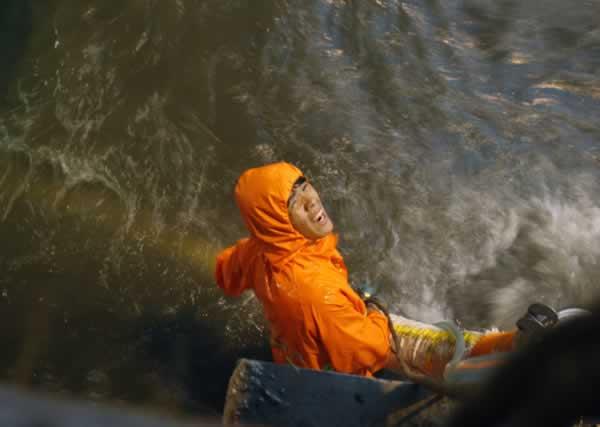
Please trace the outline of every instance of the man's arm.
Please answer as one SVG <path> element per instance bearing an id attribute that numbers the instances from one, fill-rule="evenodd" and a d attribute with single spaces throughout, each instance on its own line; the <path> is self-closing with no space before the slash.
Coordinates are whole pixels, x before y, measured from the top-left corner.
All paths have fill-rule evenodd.
<path id="1" fill-rule="evenodd" d="M 369 311 L 366 315 L 357 310 L 351 301 L 341 293 L 328 297 L 326 301 L 315 307 L 313 315 L 317 320 L 321 341 L 329 357 L 331 364 L 336 371 L 360 375 L 369 375 L 391 364 L 390 355 L 392 355 L 390 343 L 390 334 L 387 317 L 378 311 Z"/>
<path id="2" fill-rule="evenodd" d="M 223 290 L 226 295 L 233 296 L 238 296 L 245 290 L 251 287 L 251 279 L 246 271 L 248 265 L 253 265 L 250 261 L 254 254 L 249 246 L 250 244 L 249 239 L 241 239 L 237 244 L 226 249 L 220 252 L 216 258 L 215 273 L 215 279 L 219 287 Z"/>

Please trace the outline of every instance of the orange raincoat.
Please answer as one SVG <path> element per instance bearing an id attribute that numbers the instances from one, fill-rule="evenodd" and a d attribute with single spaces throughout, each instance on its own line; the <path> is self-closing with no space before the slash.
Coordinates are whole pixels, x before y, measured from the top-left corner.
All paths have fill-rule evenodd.
<path id="1" fill-rule="evenodd" d="M 271 329 L 271 344 L 274 360 L 279 363 L 291 363 L 300 367 L 319 369 L 330 367 L 340 372 L 369 376 L 384 367 L 390 354 L 390 333 L 386 317 L 377 311 L 367 312 L 364 302 L 349 285 L 346 266 L 336 247 L 337 239 L 332 233 L 316 241 L 308 240 L 293 227 L 288 216 L 287 202 L 294 183 L 303 173 L 288 163 L 277 163 L 245 171 L 239 179 L 235 191 L 236 201 L 251 236 L 224 250 L 217 258 L 216 281 L 227 295 L 236 296 L 251 288 L 261 302 Z"/>

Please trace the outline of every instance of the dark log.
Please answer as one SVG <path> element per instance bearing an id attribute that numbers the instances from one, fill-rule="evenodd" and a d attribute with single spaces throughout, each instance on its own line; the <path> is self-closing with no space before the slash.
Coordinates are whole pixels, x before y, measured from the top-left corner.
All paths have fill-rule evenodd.
<path id="1" fill-rule="evenodd" d="M 408 427 L 441 426 L 448 417 L 454 406 L 453 402 L 435 395 L 418 385 L 406 382 L 361 377 L 326 371 L 317 371 L 266 362 L 242 359 L 238 364 L 230 380 L 227 394 L 223 420 L 225 425 L 300 426 L 306 427 L 333 426 L 353 427 L 376 426 L 399 426 Z"/>

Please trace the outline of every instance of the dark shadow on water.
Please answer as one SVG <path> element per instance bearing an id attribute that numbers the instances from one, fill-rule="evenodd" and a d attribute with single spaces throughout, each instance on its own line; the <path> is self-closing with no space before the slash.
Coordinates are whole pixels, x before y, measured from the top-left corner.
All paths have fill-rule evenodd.
<path id="1" fill-rule="evenodd" d="M 229 378 L 239 358 L 244 357 L 266 360 L 270 360 L 270 352 L 264 342 L 249 343 L 237 351 L 224 348 L 222 327 L 225 321 L 199 322 L 195 317 L 196 308 L 186 307 L 170 318 L 150 313 L 143 316 L 138 324 L 138 337 L 142 337 L 143 344 L 139 350 L 145 354 L 140 358 L 151 360 L 164 368 L 163 374 L 166 379 L 170 379 L 183 388 L 182 409 L 187 413 L 205 412 L 206 406 L 215 411 L 221 412 L 223 405 Z"/>
<path id="2" fill-rule="evenodd" d="M 8 87 L 15 75 L 15 70 L 19 61 L 24 54 L 32 29 L 32 12 L 29 0 L 3 0 L 0 4 L 0 56 L 1 60 L 0 73 L 0 101 L 6 97 Z"/>
<path id="3" fill-rule="evenodd" d="M 20 295 L 12 290 L 9 303 L 5 297 L 0 300 L 0 335 L 4 350 L 0 356 L 0 363 L 4 367 L 0 375 L 4 381 L 17 383 L 39 390 L 84 399 L 131 404 L 180 415 L 218 415 L 222 412 L 228 381 L 238 359 L 242 357 L 270 360 L 270 353 L 266 341 L 256 337 L 242 344 L 227 343 L 224 332 L 225 314 L 199 315 L 199 307 L 190 305 L 165 313 L 165 307 L 144 307 L 140 313 L 125 313 L 113 294 L 94 288 L 87 288 L 77 304 L 62 304 L 62 308 L 57 307 L 48 290 L 56 292 L 59 285 L 46 275 L 45 291 L 38 291 L 43 286 L 29 286 L 24 281 L 18 284 L 21 289 Z"/>

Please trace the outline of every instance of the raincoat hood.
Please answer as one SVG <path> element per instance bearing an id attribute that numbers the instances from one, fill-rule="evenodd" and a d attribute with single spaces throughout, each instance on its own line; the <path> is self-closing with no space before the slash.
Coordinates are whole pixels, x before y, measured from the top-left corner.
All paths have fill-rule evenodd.
<path id="1" fill-rule="evenodd" d="M 265 166 L 249 169 L 240 176 L 235 189 L 235 198 L 247 228 L 253 238 L 263 244 L 263 251 L 268 260 L 273 264 L 282 264 L 302 248 L 313 243 L 297 231 L 293 226 L 289 217 L 287 203 L 296 180 L 303 175 L 299 169 L 288 163 L 280 162 Z M 321 246 L 333 238 L 333 248 L 335 248 L 335 237 L 332 235 L 319 239 L 317 246 Z"/>

